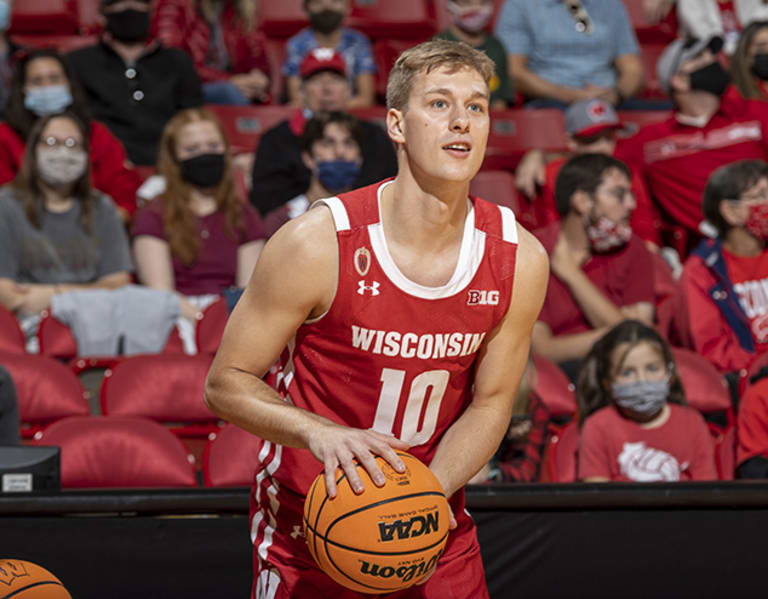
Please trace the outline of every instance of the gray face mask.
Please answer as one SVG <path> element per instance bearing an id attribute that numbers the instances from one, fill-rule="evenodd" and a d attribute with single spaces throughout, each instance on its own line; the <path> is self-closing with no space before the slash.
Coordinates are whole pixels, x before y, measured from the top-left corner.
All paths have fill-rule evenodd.
<path id="1" fill-rule="evenodd" d="M 640 381 L 625 383 L 613 383 L 612 388 L 612 397 L 616 404 L 621 407 L 643 415 L 651 415 L 657 413 L 663 406 L 669 394 L 669 382 L 667 378 L 659 381 Z"/>
<path id="2" fill-rule="evenodd" d="M 69 185 L 78 180 L 83 174 L 87 168 L 88 155 L 82 150 L 64 147 L 55 147 L 53 148 L 39 148 L 37 152 L 38 174 L 41 180 L 51 186 Z"/>

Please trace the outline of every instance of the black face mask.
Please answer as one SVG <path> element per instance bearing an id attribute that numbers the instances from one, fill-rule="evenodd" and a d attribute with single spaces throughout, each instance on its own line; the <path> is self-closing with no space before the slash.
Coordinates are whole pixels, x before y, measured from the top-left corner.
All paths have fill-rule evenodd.
<path id="1" fill-rule="evenodd" d="M 222 180 L 225 168 L 225 158 L 224 154 L 216 154 L 212 153 L 197 156 L 179 162 L 181 176 L 183 180 L 195 186 L 202 188 L 212 188 L 217 186 Z"/>
<path id="2" fill-rule="evenodd" d="M 724 94 L 730 82 L 730 76 L 722 67 L 719 62 L 716 61 L 690 73 L 690 89 L 704 91 L 720 97 Z"/>
<path id="3" fill-rule="evenodd" d="M 313 28 L 320 33 L 326 35 L 336 30 L 342 23 L 344 16 L 342 12 L 327 9 L 316 13 L 311 13 L 309 16 L 309 20 Z"/>
<path id="4" fill-rule="evenodd" d="M 751 69 L 754 75 L 756 75 L 759 79 L 764 80 L 768 80 L 768 53 L 755 54 Z"/>
<path id="5" fill-rule="evenodd" d="M 137 42 L 145 40 L 149 36 L 150 24 L 150 20 L 149 11 L 142 11 L 130 9 L 123 11 L 105 14 L 106 20 L 106 28 L 115 40 L 125 42 Z"/>

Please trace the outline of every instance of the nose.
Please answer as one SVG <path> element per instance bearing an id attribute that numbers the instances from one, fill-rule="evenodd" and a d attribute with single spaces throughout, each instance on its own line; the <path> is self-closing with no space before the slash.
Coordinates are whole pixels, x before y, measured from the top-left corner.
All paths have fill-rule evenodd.
<path id="1" fill-rule="evenodd" d="M 466 133 L 469 131 L 470 121 L 469 117 L 465 108 L 460 106 L 455 106 L 451 115 L 451 120 L 450 127 L 452 131 L 459 133 Z"/>

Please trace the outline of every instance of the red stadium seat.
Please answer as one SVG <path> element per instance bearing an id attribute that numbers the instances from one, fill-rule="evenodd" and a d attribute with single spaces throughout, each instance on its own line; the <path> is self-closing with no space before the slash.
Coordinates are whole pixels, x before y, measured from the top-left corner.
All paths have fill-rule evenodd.
<path id="1" fill-rule="evenodd" d="M 101 32 L 102 28 L 100 9 L 101 0 L 77 0 L 77 10 L 80 32 L 84 34 L 97 34 Z"/>
<path id="2" fill-rule="evenodd" d="M 0 305 L 0 351 L 4 352 L 21 353 L 25 353 L 25 335 L 21 329 L 18 321 L 13 313 Z"/>
<path id="3" fill-rule="evenodd" d="M 729 390 L 725 379 L 720 375 L 712 364 L 700 355 L 690 350 L 679 348 L 672 348 L 673 354 L 685 393 L 688 404 L 705 414 L 710 413 L 724 412 L 727 419 L 728 427 L 733 426 L 735 418 Z M 710 423 L 710 429 L 714 426 Z"/>
<path id="4" fill-rule="evenodd" d="M 512 109 L 513 110 L 495 111 L 491 113 L 491 127 L 485 159 L 482 168 L 486 170 L 513 170 L 526 152 L 532 148 L 537 148 L 547 151 L 566 151 L 566 141 L 563 112 L 556 109 L 540 109 L 536 110 Z"/>
<path id="5" fill-rule="evenodd" d="M 65 54 L 80 48 L 93 45 L 99 41 L 97 35 L 28 35 L 12 35 L 13 42 L 25 48 L 53 48 L 63 54 Z"/>
<path id="6" fill-rule="evenodd" d="M 534 390 L 541 399 L 553 418 L 570 417 L 576 413 L 577 407 L 574 392 L 575 388 L 565 374 L 557 365 L 538 355 L 534 355 L 533 359 L 536 370 L 536 384 Z"/>
<path id="7" fill-rule="evenodd" d="M 550 442 L 548 453 L 549 474 L 551 482 L 575 482 L 577 478 L 577 462 L 579 443 L 579 430 L 577 422 L 571 422 L 550 437 Z"/>
<path id="8" fill-rule="evenodd" d="M 641 44 L 655 43 L 660 44 L 669 43 L 677 37 L 677 27 L 676 10 L 673 8 L 667 18 L 658 24 L 654 25 L 650 25 L 646 20 L 643 10 L 643 0 L 624 0 L 632 25 Z"/>
<path id="9" fill-rule="evenodd" d="M 182 444 L 168 431 L 158 424 L 146 419 L 122 417 L 93 417 L 69 417 L 51 425 L 36 437 L 35 445 L 52 445 L 61 447 L 61 468 L 62 488 L 107 488 L 196 487 L 194 468 Z"/>
<path id="10" fill-rule="evenodd" d="M 282 66 L 285 60 L 286 52 L 286 45 L 285 40 L 266 39 L 266 52 L 270 71 L 268 74 L 270 78 L 270 88 L 271 104 L 280 104 L 284 91 L 284 77 L 282 73 Z"/>
<path id="11" fill-rule="evenodd" d="M 715 439 L 715 462 L 719 480 L 733 480 L 736 466 L 736 431 L 735 427 L 731 427 Z"/>
<path id="12" fill-rule="evenodd" d="M 509 208 L 514 212 L 517 218 L 525 227 L 532 224 L 529 204 L 525 198 L 518 193 L 515 187 L 514 176 L 508 171 L 483 170 L 477 173 L 470 185 L 470 193 L 481 198 Z"/>
<path id="13" fill-rule="evenodd" d="M 248 152 L 254 152 L 263 133 L 279 123 L 290 118 L 296 109 L 288 106 L 266 106 L 256 107 L 248 106 L 244 107 L 219 105 L 208 105 L 205 107 L 217 115 L 222 125 L 232 148 L 233 153 Z"/>
<path id="14" fill-rule="evenodd" d="M 9 34 L 46 34 L 73 35 L 78 33 L 77 0 L 21 0 L 13 3 Z"/>
<path id="15" fill-rule="evenodd" d="M 656 63 L 667 45 L 663 44 L 649 44 L 640 47 L 640 53 L 644 71 L 645 81 L 645 89 L 641 95 L 644 98 L 666 98 L 667 96 L 662 88 L 657 75 L 656 68 Z"/>
<path id="16" fill-rule="evenodd" d="M 430 37 L 436 33 L 435 23 L 436 17 L 434 2 L 430 0 L 353 0 L 347 26 L 361 31 L 371 38 L 396 38 L 400 39 L 407 38 L 421 41 Z"/>
<path id="17" fill-rule="evenodd" d="M 304 0 L 265 0 L 260 3 L 260 26 L 265 35 L 270 38 L 288 38 L 309 24 L 302 6 Z"/>
<path id="18" fill-rule="evenodd" d="M 405 50 L 413 46 L 416 42 L 412 40 L 388 39 L 380 39 L 373 43 L 373 49 L 374 59 L 376 63 L 377 71 L 375 78 L 375 91 L 377 96 L 383 100 L 385 99 L 387 82 L 389 74 L 398 56 Z"/>
<path id="19" fill-rule="evenodd" d="M 14 382 L 16 390 L 20 415 L 22 437 L 30 438 L 45 425 L 65 417 L 86 415 L 90 413 L 89 404 L 79 380 L 72 371 L 56 360 L 42 356 L 5 353 L 0 356 L 0 364 L 7 368 Z"/>
<path id="20" fill-rule="evenodd" d="M 197 322 L 196 331 L 196 341 L 199 354 L 215 354 L 220 344 L 229 314 L 226 301 L 222 298 L 209 306 L 203 311 L 203 318 Z"/>
<path id="21" fill-rule="evenodd" d="M 227 424 L 216 433 L 212 433 L 203 453 L 203 479 L 206 487 L 238 486 L 248 486 L 252 484 L 255 470 L 259 461 L 258 456 L 261 449 L 261 439 L 232 424 Z"/>

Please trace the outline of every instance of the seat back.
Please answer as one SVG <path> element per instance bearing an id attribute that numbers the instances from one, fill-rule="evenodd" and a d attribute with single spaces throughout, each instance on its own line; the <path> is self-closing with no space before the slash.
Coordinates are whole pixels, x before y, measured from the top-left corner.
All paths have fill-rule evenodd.
<path id="1" fill-rule="evenodd" d="M 224 426 L 217 432 L 210 435 L 203 454 L 203 477 L 205 486 L 210 487 L 233 486 L 250 486 L 253 481 L 255 471 L 260 461 L 258 457 L 262 447 L 262 440 L 254 435 L 230 423 Z"/>
<path id="2" fill-rule="evenodd" d="M 672 348 L 673 354 L 688 403 L 702 413 L 721 412 L 727 412 L 729 424 L 733 424 L 733 411 L 729 389 L 724 377 L 720 375 L 712 364 L 700 355 L 690 350 L 681 348 Z"/>
<path id="3" fill-rule="evenodd" d="M 79 380 L 71 370 L 61 363 L 45 356 L 4 353 L 0 355 L 0 362 L 9 372 L 13 380 L 16 391 L 20 416 L 22 436 L 28 438 L 43 426 L 51 422 L 70 416 L 81 416 L 88 415 L 90 411 L 89 404 Z"/>
<path id="4" fill-rule="evenodd" d="M 721 435 L 715 439 L 715 462 L 719 480 L 733 480 L 736 466 L 736 431 L 735 427 L 730 427 Z"/>
<path id="5" fill-rule="evenodd" d="M 169 354 L 131 356 L 122 360 L 113 368 L 105 372 L 100 392 L 101 410 L 105 415 L 142 417 L 165 423 L 209 423 L 218 421 L 217 417 L 208 410 L 203 401 L 204 383 L 212 358 L 208 355 Z"/>
<path id="6" fill-rule="evenodd" d="M 578 411 L 574 392 L 575 388 L 563 371 L 557 365 L 538 355 L 534 355 L 533 360 L 536 371 L 536 382 L 534 390 L 541 399 L 553 418 L 571 417 Z"/>
<path id="7" fill-rule="evenodd" d="M 214 302 L 203 311 L 203 318 L 197 322 L 196 331 L 196 341 L 199 354 L 215 354 L 219 347 L 228 318 L 229 314 L 226 300 L 222 298 Z"/>
<path id="8" fill-rule="evenodd" d="M 183 446 L 177 438 L 162 426 L 149 420 L 138 418 L 92 416 L 88 417 L 72 417 L 56 422 L 37 435 L 35 445 L 53 445 L 61 447 L 61 475 L 63 488 L 155 487 L 196 487 L 195 471 Z"/>
<path id="9" fill-rule="evenodd" d="M 430 0 L 352 0 L 348 26 L 362 32 L 370 38 L 375 39 L 384 38 L 393 39 L 412 39 L 418 42 L 429 38 L 437 32 L 435 26 L 436 16 L 434 2 Z"/>
<path id="10" fill-rule="evenodd" d="M 206 108 L 216 114 L 225 132 L 233 153 L 254 152 L 264 132 L 281 122 L 290 118 L 295 110 L 289 106 L 241 106 L 207 105 Z"/>
<path id="11" fill-rule="evenodd" d="M 0 352 L 25 353 L 26 342 L 24 333 L 21 329 L 18 321 L 13 313 L 0 305 Z"/>
<path id="12" fill-rule="evenodd" d="M 491 128 L 484 162 L 482 166 L 483 170 L 513 170 L 524 154 L 532 148 L 537 148 L 547 151 L 565 151 L 567 147 L 563 114 L 561 110 L 551 109 L 528 110 L 524 109 L 512 109 L 501 111 L 494 111 L 491 115 Z"/>
<path id="13" fill-rule="evenodd" d="M 512 209 L 519 220 L 525 208 L 516 190 L 514 176 L 508 171 L 485 170 L 478 172 L 472 181 L 470 187 L 470 193 L 484 199 Z"/>
<path id="14" fill-rule="evenodd" d="M 552 482 L 575 482 L 577 479 L 577 470 L 578 452 L 580 436 L 577 422 L 571 422 L 564 426 L 559 432 L 555 433 L 550 437 L 549 456 L 550 478 Z"/>
<path id="15" fill-rule="evenodd" d="M 14 34 L 44 34 L 73 35 L 78 33 L 77 0 L 22 0 L 13 3 L 9 33 Z"/>

